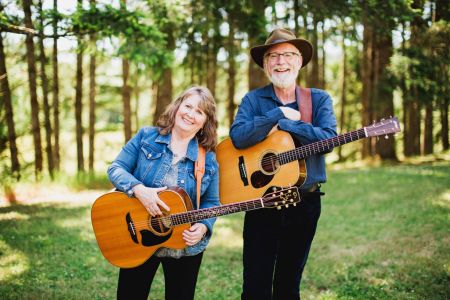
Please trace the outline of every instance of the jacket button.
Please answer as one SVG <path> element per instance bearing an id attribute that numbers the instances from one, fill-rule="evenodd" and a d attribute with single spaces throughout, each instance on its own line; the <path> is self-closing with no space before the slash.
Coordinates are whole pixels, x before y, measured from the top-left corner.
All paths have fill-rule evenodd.
<path id="1" fill-rule="evenodd" d="M 147 156 L 147 158 L 151 158 L 152 156 L 152 154 L 150 152 Z"/>
<path id="2" fill-rule="evenodd" d="M 182 180 L 179 182 L 183 183 L 186 181 Z"/>

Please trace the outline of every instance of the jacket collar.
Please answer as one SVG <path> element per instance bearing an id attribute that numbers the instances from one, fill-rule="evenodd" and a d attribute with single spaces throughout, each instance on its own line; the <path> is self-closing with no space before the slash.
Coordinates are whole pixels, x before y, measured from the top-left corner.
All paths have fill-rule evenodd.
<path id="1" fill-rule="evenodd" d="M 197 137 L 194 137 L 194 138 L 190 140 L 187 151 L 186 156 L 186 157 L 192 161 L 196 161 L 198 156 L 198 141 Z M 170 144 L 171 138 L 171 133 L 164 135 L 159 134 L 155 140 L 155 142 L 168 145 L 167 146 L 167 148 Z"/>

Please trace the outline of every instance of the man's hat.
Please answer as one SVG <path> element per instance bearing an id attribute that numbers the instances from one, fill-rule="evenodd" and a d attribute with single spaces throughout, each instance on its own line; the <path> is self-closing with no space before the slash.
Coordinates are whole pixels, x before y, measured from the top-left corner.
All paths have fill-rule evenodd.
<path id="1" fill-rule="evenodd" d="M 263 69 L 263 60 L 265 52 L 271 47 L 278 44 L 283 43 L 289 43 L 293 45 L 300 51 L 303 58 L 303 62 L 302 67 L 308 64 L 312 56 L 313 52 L 313 47 L 310 42 L 304 39 L 298 39 L 290 30 L 279 28 L 272 31 L 269 35 L 264 45 L 254 46 L 256 47 L 251 48 L 250 53 L 254 61 Z"/>

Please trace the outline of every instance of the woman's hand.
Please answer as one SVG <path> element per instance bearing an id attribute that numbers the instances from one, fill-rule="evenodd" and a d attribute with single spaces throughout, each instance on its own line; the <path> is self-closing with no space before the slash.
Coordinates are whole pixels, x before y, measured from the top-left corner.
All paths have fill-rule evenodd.
<path id="1" fill-rule="evenodd" d="M 203 223 L 194 223 L 188 230 L 184 230 L 183 233 L 183 238 L 188 246 L 192 246 L 198 243 L 203 237 L 206 233 L 208 229 L 207 228 Z"/>
<path id="2" fill-rule="evenodd" d="M 159 206 L 160 206 L 167 211 L 170 211 L 170 209 L 158 196 L 158 192 L 165 190 L 168 187 L 155 188 L 151 188 L 147 187 L 142 184 L 139 184 L 133 187 L 133 191 L 135 195 L 141 202 L 153 218 L 157 215 L 163 215 Z"/>

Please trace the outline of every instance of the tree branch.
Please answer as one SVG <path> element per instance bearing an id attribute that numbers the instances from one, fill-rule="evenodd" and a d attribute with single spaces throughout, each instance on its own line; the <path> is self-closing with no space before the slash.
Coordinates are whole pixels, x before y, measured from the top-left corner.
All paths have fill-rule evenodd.
<path id="1" fill-rule="evenodd" d="M 0 24 L 0 27 L 1 31 L 5 32 L 9 32 L 13 33 L 29 35 L 36 35 L 40 34 L 36 30 L 21 26 L 19 26 L 8 24 Z"/>

